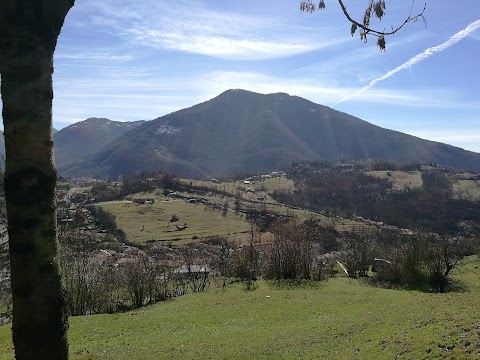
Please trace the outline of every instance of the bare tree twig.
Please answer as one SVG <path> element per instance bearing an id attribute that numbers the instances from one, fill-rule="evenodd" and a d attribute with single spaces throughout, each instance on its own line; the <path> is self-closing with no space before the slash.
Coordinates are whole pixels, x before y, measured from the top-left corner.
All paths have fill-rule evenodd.
<path id="1" fill-rule="evenodd" d="M 371 34 L 377 36 L 385 36 L 392 35 L 396 33 L 408 23 L 417 19 L 423 17 L 427 4 L 425 3 L 422 11 L 418 14 L 412 17 L 411 15 L 415 1 L 412 1 L 412 6 L 408 17 L 404 21 L 401 25 L 389 32 L 383 31 L 379 31 L 366 26 L 358 22 L 351 17 L 348 12 L 342 0 L 338 0 L 343 12 L 346 17 L 351 23 L 364 30 L 367 34 Z"/>
<path id="2" fill-rule="evenodd" d="M 427 4 L 425 1 L 422 11 L 412 17 L 413 10 L 416 0 L 412 0 L 412 3 L 409 14 L 403 22 L 396 28 L 392 27 L 391 31 L 386 31 L 385 29 L 382 31 L 373 29 L 370 25 L 370 20 L 373 13 L 377 18 L 382 19 L 385 13 L 385 0 L 370 0 L 369 4 L 364 15 L 363 22 L 356 21 L 348 12 L 343 0 L 337 0 L 345 16 L 351 24 L 351 35 L 354 35 L 358 28 L 360 28 L 360 39 L 367 43 L 367 35 L 373 35 L 378 38 L 377 45 L 381 50 L 385 50 L 385 36 L 393 35 L 401 29 L 408 23 L 412 21 L 416 21 L 421 17 L 425 23 L 424 15 Z M 325 9 L 325 4 L 324 0 L 319 0 L 319 3 L 317 7 L 312 1 L 314 0 L 300 0 L 300 10 L 303 12 L 313 13 L 316 9 Z"/>

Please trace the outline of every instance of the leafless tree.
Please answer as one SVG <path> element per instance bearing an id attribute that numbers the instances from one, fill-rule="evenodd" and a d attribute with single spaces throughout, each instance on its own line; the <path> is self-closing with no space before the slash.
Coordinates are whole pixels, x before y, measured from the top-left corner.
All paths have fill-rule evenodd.
<path id="1" fill-rule="evenodd" d="M 156 270 L 155 265 L 151 259 L 147 256 L 142 254 L 134 258 L 124 264 L 122 273 L 124 281 L 124 285 L 128 293 L 130 302 L 132 307 L 137 308 L 143 306 L 147 302 L 152 302 L 156 281 Z"/>
<path id="2" fill-rule="evenodd" d="M 298 223 L 294 221 L 280 221 L 273 226 L 271 230 L 274 236 L 269 257 L 269 263 L 268 268 L 269 277 L 276 279 L 295 279 L 299 278 L 306 279 L 311 279 L 311 272 L 314 261 L 314 239 L 311 232 L 309 232 L 306 225 Z"/>
<path id="3" fill-rule="evenodd" d="M 416 233 L 412 235 L 393 234 L 389 240 L 377 245 L 382 248 L 378 251 L 381 259 L 382 266 L 378 266 L 378 280 L 401 286 L 416 287 L 423 287 L 427 279 L 426 257 L 429 250 L 427 246 L 426 237 L 420 233 Z"/>
<path id="4" fill-rule="evenodd" d="M 355 278 L 362 276 L 366 276 L 368 270 L 374 259 L 375 238 L 376 236 L 375 232 L 365 231 L 360 231 L 360 232 L 348 234 L 344 238 L 344 250 L 343 255 L 345 267 L 347 268 L 349 276 Z"/>
<path id="5" fill-rule="evenodd" d="M 397 237 L 387 248 L 384 257 L 389 260 L 388 265 L 379 270 L 378 275 L 379 279 L 387 282 L 404 286 L 409 286 L 433 289 L 442 293 L 446 291 L 452 271 L 460 266 L 465 256 L 472 253 L 471 241 L 463 238 L 455 238 L 429 233 L 416 232 L 412 235 L 406 235 Z"/>
<path id="6" fill-rule="evenodd" d="M 256 281 L 259 275 L 260 255 L 252 240 L 250 244 L 241 246 L 235 250 L 232 255 L 232 275 L 238 279 L 245 282 L 252 284 Z"/>
<path id="7" fill-rule="evenodd" d="M 450 276 L 452 271 L 460 266 L 465 254 L 463 247 L 463 245 L 459 239 L 445 236 L 431 235 L 427 238 L 428 242 L 428 250 L 427 254 L 428 258 L 428 264 L 430 279 L 432 287 L 442 293 L 446 292 L 447 285 L 450 280 Z"/>

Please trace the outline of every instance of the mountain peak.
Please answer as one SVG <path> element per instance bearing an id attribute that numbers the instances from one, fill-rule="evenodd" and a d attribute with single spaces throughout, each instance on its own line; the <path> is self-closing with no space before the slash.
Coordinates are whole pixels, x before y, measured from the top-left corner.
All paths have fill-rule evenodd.
<path id="1" fill-rule="evenodd" d="M 242 89 L 230 89 L 223 92 L 216 97 L 214 98 L 220 98 L 228 96 L 232 97 L 246 95 L 262 95 L 262 94 L 246 90 Z"/>
<path id="2" fill-rule="evenodd" d="M 64 169 L 64 174 L 86 175 L 115 178 L 127 172 L 157 169 L 192 178 L 198 177 L 230 175 L 236 173 L 268 170 L 288 165 L 293 161 L 310 160 L 349 160 L 373 158 L 396 162 L 435 162 L 445 166 L 480 171 L 480 161 L 476 154 L 451 146 L 420 139 L 406 134 L 384 129 L 352 116 L 286 93 L 262 94 L 240 89 L 231 89 L 204 103 L 157 118 L 127 133 L 82 162 Z"/>
<path id="3" fill-rule="evenodd" d="M 291 95 L 287 93 L 282 92 L 272 93 L 268 93 L 266 94 L 252 91 L 248 90 L 240 89 L 236 88 L 238 89 L 230 89 L 225 91 L 216 97 L 220 97 L 224 95 L 229 95 L 233 96 L 242 95 L 246 95 L 246 94 L 254 96 L 273 96 L 277 95 L 282 96 L 286 96 L 290 97 Z"/>
<path id="4" fill-rule="evenodd" d="M 80 159 L 97 151 L 102 147 L 108 144 L 132 129 L 145 121 L 125 122 L 116 121 L 105 118 L 97 118 L 93 117 L 70 125 L 62 129 L 54 134 L 55 158 L 57 166 L 63 166 L 67 164 Z"/>

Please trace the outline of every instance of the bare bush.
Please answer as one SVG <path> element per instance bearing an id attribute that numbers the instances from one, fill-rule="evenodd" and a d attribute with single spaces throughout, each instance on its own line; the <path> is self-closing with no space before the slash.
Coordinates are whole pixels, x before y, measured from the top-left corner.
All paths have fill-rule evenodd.
<path id="1" fill-rule="evenodd" d="M 259 276 L 259 271 L 260 255 L 259 251 L 255 247 L 252 241 L 249 245 L 245 245 L 235 250 L 232 255 L 232 275 L 236 278 L 242 281 L 256 281 Z"/>
<path id="2" fill-rule="evenodd" d="M 470 242 L 468 239 L 456 238 L 434 234 L 429 234 L 415 233 L 414 235 L 398 237 L 395 241 L 390 244 L 388 258 L 389 260 L 388 265 L 379 270 L 378 275 L 378 279 L 393 284 L 397 284 L 403 286 L 427 288 L 440 292 L 446 292 L 450 280 L 451 272 L 460 266 L 463 258 L 471 252 Z"/>
<path id="3" fill-rule="evenodd" d="M 83 315 L 104 312 L 107 308 L 105 299 L 107 290 L 103 275 L 105 267 L 96 255 L 96 251 L 93 248 L 94 238 L 88 235 L 73 231 L 61 234 L 62 247 L 61 256 L 61 264 L 66 290 L 66 302 L 68 311 L 70 315 Z"/>
<path id="4" fill-rule="evenodd" d="M 122 270 L 122 275 L 123 283 L 127 292 L 129 301 L 132 307 L 137 308 L 142 306 L 146 303 L 154 302 L 157 294 L 157 266 L 152 260 L 145 255 L 142 254 L 134 258 L 124 264 Z"/>
<path id="5" fill-rule="evenodd" d="M 309 279 L 316 280 L 324 277 L 325 273 L 324 268 L 325 264 L 320 256 L 323 251 L 323 239 L 320 229 L 314 220 L 301 223 L 293 221 L 279 221 L 271 228 L 274 238 L 269 252 L 267 270 L 267 278 L 274 279 Z"/>
<path id="6" fill-rule="evenodd" d="M 350 277 L 354 278 L 366 276 L 370 266 L 373 262 L 374 258 L 375 240 L 377 235 L 375 232 L 365 231 L 354 233 L 352 233 L 344 237 L 343 242 L 344 242 L 343 261 Z"/>

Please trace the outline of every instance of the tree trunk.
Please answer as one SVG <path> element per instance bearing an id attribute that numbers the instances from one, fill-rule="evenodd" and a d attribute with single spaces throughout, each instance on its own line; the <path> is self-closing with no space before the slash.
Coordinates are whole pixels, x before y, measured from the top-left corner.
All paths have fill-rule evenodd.
<path id="1" fill-rule="evenodd" d="M 9 240 L 13 305 L 13 340 L 17 359 L 68 359 L 67 322 L 63 287 L 61 281 L 57 254 L 58 246 L 56 230 L 56 210 L 54 192 L 56 181 L 56 170 L 53 162 L 52 115 L 53 88 L 52 84 L 53 56 L 58 36 L 67 12 L 73 4 L 73 0 L 11 0 L 0 5 L 0 66 L 6 158 L 5 187 Z"/>

